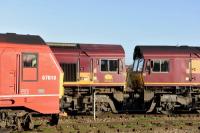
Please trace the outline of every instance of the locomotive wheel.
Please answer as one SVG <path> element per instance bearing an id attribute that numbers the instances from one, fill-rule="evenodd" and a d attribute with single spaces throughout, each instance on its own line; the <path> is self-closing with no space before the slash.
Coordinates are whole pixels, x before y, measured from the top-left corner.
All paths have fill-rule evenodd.
<path id="1" fill-rule="evenodd" d="M 96 104 L 95 113 L 97 115 L 101 115 L 103 113 L 103 109 L 102 111 L 101 108 L 100 109 L 99 104 Z M 94 115 L 94 111 L 92 109 L 90 112 L 91 115 Z"/>
<path id="2" fill-rule="evenodd" d="M 95 113 L 96 115 L 100 115 L 104 112 L 106 112 L 110 111 L 110 109 L 108 103 L 98 102 L 96 104 Z M 89 112 L 91 113 L 89 114 L 92 114 L 93 116 L 94 112 L 93 110 Z"/>
<path id="3" fill-rule="evenodd" d="M 22 131 L 23 128 L 22 127 L 21 121 L 19 117 L 16 117 L 16 121 L 15 119 L 16 123 L 16 127 L 18 131 Z"/>
<path id="4" fill-rule="evenodd" d="M 162 103 L 161 107 L 162 105 L 162 108 L 160 112 L 163 114 L 169 115 L 173 113 L 174 109 L 174 104 L 170 102 L 166 102 L 168 103 Z"/>
<path id="5" fill-rule="evenodd" d="M 32 115 L 30 114 L 26 114 L 24 121 L 24 128 L 27 129 L 32 130 L 34 128 L 34 124 L 32 119 Z"/>
<path id="6" fill-rule="evenodd" d="M 59 114 L 52 114 L 51 118 L 50 123 L 51 126 L 58 125 L 59 119 Z"/>

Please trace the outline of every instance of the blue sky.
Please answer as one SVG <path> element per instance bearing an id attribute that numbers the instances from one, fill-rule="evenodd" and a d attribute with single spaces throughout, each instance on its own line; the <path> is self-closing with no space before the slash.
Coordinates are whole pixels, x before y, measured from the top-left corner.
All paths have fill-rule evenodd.
<path id="1" fill-rule="evenodd" d="M 0 5 L 0 33 L 13 32 L 23 34 L 36 34 L 41 36 L 46 41 L 66 42 L 95 43 L 122 44 L 126 53 L 126 64 L 132 64 L 132 56 L 135 45 L 200 45 L 200 0 L 72 0 L 3 0 Z"/>

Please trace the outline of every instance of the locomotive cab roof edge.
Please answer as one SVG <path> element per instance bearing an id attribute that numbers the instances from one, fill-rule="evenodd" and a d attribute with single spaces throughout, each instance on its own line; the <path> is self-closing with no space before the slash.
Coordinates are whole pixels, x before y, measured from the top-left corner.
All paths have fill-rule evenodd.
<path id="1" fill-rule="evenodd" d="M 165 57 L 166 55 L 166 57 L 170 56 L 175 57 L 173 56 L 178 57 L 187 57 L 191 54 L 193 54 L 199 56 L 200 56 L 200 47 L 186 46 L 157 46 L 147 45 L 149 46 L 141 45 L 143 46 L 137 45 L 139 46 L 136 46 L 134 51 L 133 58 L 133 59 L 145 57 L 152 56 L 161 56 Z"/>
<path id="2" fill-rule="evenodd" d="M 7 33 L 5 34 L 0 34 L 0 43 L 6 43 L 17 44 L 21 44 L 36 45 L 46 45 L 45 41 L 39 36 L 37 35 L 25 35 L 13 33 Z"/>

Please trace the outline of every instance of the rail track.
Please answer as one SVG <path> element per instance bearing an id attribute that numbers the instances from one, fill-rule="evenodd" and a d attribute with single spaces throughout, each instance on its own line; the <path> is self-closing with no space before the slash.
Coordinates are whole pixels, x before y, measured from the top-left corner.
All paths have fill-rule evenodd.
<path id="1" fill-rule="evenodd" d="M 38 116 L 34 118 L 36 122 L 35 124 L 35 128 L 29 132 L 46 132 L 50 133 L 57 132 L 62 133 L 66 132 L 73 133 L 95 133 L 118 132 L 164 132 L 162 131 L 169 132 L 200 132 L 200 114 L 176 114 L 172 115 L 152 114 L 119 114 L 105 113 L 97 117 L 94 121 L 93 116 L 89 115 L 78 115 L 63 117 L 60 118 L 59 123 L 57 126 L 50 126 L 49 122 L 50 118 L 51 117 L 43 116 Z M 14 130 L 11 132 L 19 132 L 15 130 Z M 30 131 L 25 131 L 28 132 Z"/>

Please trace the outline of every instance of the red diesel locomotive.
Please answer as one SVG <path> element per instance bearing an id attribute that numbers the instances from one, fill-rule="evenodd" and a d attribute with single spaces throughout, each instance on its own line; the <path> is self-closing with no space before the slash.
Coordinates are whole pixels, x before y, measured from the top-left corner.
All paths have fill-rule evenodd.
<path id="1" fill-rule="evenodd" d="M 64 74 L 64 94 L 62 102 L 62 107 L 65 111 L 76 112 L 88 112 L 92 113 L 93 107 L 93 97 L 94 91 L 96 94 L 96 113 L 99 113 L 103 111 L 108 111 L 117 112 L 122 108 L 120 108 L 124 99 L 124 93 L 125 89 L 126 77 L 125 60 L 124 62 L 125 55 L 124 51 L 121 45 L 86 44 L 64 43 L 48 43 L 50 46 L 54 54 L 63 70 Z"/>
<path id="2" fill-rule="evenodd" d="M 21 126 L 25 126 L 29 128 L 33 128 L 33 125 L 31 117 L 31 112 L 36 112 L 44 114 L 56 114 L 60 112 L 59 99 L 62 97 L 63 89 L 62 83 L 63 79 L 63 73 L 54 55 L 50 49 L 43 40 L 39 36 L 29 35 L 20 35 L 12 33 L 5 34 L 0 34 L 0 84 L 0 126 L 2 127 L 16 125 L 19 129 Z"/>
<path id="3" fill-rule="evenodd" d="M 146 112 L 152 112 L 154 109 L 158 112 L 167 113 L 165 114 L 171 113 L 178 110 L 195 110 L 199 112 L 200 108 L 200 47 L 178 46 L 136 46 L 133 57 L 134 60 L 132 77 L 134 77 L 129 87 L 133 87 L 138 86 L 134 89 L 141 91 L 140 95 L 144 100 L 145 105 L 145 109 L 149 111 Z"/>

